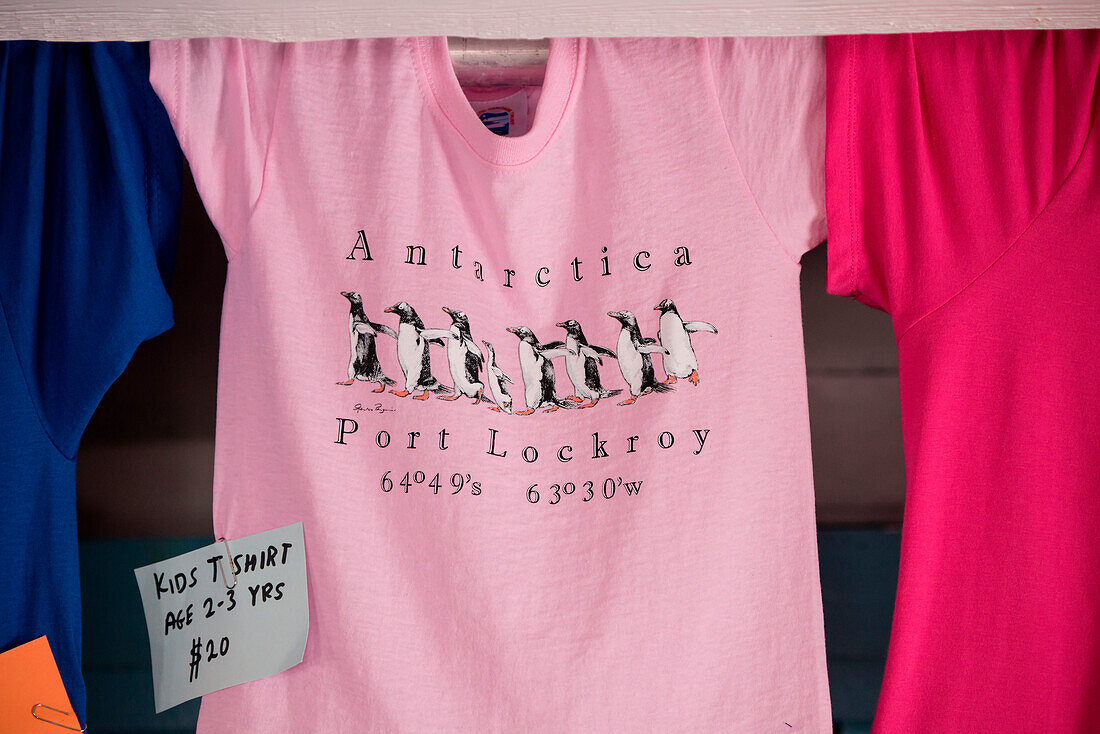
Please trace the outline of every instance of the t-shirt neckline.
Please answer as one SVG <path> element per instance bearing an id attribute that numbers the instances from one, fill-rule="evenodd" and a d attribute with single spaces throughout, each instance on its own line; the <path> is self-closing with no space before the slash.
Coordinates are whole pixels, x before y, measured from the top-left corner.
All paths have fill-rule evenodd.
<path id="1" fill-rule="evenodd" d="M 579 38 L 555 38 L 550 40 L 549 54 L 539 102 L 529 129 L 524 135 L 513 137 L 500 136 L 489 130 L 479 118 L 463 92 L 452 66 L 446 37 L 423 37 L 412 39 L 419 72 L 431 102 L 439 109 L 455 132 L 483 160 L 499 166 L 517 166 L 530 162 L 544 150 L 562 123 L 583 69 L 584 43 Z"/>

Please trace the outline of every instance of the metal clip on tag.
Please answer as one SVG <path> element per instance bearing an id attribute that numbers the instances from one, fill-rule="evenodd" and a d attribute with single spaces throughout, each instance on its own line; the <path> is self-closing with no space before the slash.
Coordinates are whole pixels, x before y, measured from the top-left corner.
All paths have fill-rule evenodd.
<path id="1" fill-rule="evenodd" d="M 223 580 L 227 588 L 232 589 L 237 585 L 237 573 L 232 558 L 231 552 L 228 546 L 227 540 L 223 537 L 218 538 L 218 542 L 222 542 L 225 548 L 226 556 L 224 556 L 230 560 L 233 580 L 232 586 L 228 582 L 228 576 L 225 571 L 221 558 L 218 562 L 222 572 Z"/>
<path id="2" fill-rule="evenodd" d="M 88 727 L 80 728 L 68 725 L 64 723 L 48 718 L 44 718 L 38 714 L 38 709 L 40 708 L 55 712 L 64 716 L 73 716 L 73 713 L 59 709 L 40 703 L 33 705 L 31 713 L 34 718 L 43 722 L 51 724 L 67 730 L 84 733 Z"/>

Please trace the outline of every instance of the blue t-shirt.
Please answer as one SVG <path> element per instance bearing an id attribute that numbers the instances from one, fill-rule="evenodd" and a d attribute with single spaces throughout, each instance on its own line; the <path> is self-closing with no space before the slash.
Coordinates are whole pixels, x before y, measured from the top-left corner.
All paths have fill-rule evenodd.
<path id="1" fill-rule="evenodd" d="M 0 601 L 0 652 L 46 634 L 78 718 L 84 723 L 85 691 L 80 672 L 81 635 L 75 502 L 75 457 L 80 438 L 94 409 L 140 343 L 172 326 L 171 304 L 165 286 L 171 270 L 179 218 L 181 157 L 169 120 L 148 81 L 149 64 L 147 44 L 0 42 L 0 323 Z"/>

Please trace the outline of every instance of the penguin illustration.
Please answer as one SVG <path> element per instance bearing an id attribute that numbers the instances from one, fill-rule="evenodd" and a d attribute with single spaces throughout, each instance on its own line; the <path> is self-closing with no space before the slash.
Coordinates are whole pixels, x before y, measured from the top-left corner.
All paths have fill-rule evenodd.
<path id="1" fill-rule="evenodd" d="M 717 334 L 717 329 L 712 324 L 702 321 L 683 321 L 672 299 L 665 298 L 653 309 L 660 311 L 658 337 L 662 346 L 667 350 L 663 358 L 663 364 L 666 375 L 665 384 L 674 384 L 678 378 L 687 378 L 694 386 L 699 384 L 697 359 L 690 338 L 691 332 L 706 331 Z"/>
<path id="2" fill-rule="evenodd" d="M 512 381 L 496 363 L 495 351 L 493 345 L 487 341 L 483 341 L 487 355 L 487 380 L 490 392 L 497 405 L 490 406 L 490 410 L 512 414 L 512 399 L 506 387 L 506 383 L 510 384 Z"/>
<path id="3" fill-rule="evenodd" d="M 540 344 L 531 329 L 523 326 L 506 328 L 520 339 L 519 350 L 520 365 L 525 393 L 526 409 L 514 414 L 519 415 L 528 415 L 540 408 L 545 408 L 544 412 L 553 412 L 560 408 L 576 408 L 576 403 L 564 400 L 556 394 L 555 383 L 555 374 L 552 362 L 553 358 L 568 354 L 562 342 L 555 342 Z"/>
<path id="4" fill-rule="evenodd" d="M 599 399 L 620 394 L 622 389 L 606 390 L 602 387 L 598 366 L 602 365 L 602 356 L 616 357 L 615 353 L 605 347 L 589 344 L 579 323 L 571 319 L 555 324 L 567 332 L 565 347 L 567 351 L 565 358 L 566 371 L 574 387 L 574 394 L 566 398 L 581 404 L 576 407 L 585 408 L 595 406 Z"/>
<path id="5" fill-rule="evenodd" d="M 632 405 L 640 396 L 653 392 L 667 392 L 672 390 L 671 386 L 656 381 L 651 354 L 656 353 L 667 353 L 666 349 L 651 338 L 642 337 L 636 318 L 631 311 L 612 311 L 607 314 L 621 323 L 622 328 L 619 335 L 617 345 L 618 362 L 623 376 L 629 387 L 632 396 L 618 405 Z"/>
<path id="6" fill-rule="evenodd" d="M 399 316 L 399 326 L 397 332 L 397 351 L 399 364 L 405 376 L 405 386 L 403 390 L 390 390 L 393 395 L 404 397 L 417 390 L 424 391 L 413 398 L 419 400 L 427 400 L 430 392 L 439 393 L 449 393 L 452 389 L 443 385 L 430 373 L 430 343 L 442 344 L 439 340 L 425 338 L 421 333 L 426 329 L 423 322 L 412 307 L 407 302 L 400 302 L 384 310 Z"/>
<path id="7" fill-rule="evenodd" d="M 350 302 L 350 321 L 349 325 L 351 344 L 351 354 L 347 370 L 348 380 L 336 384 L 343 385 L 351 385 L 356 380 L 378 383 L 378 387 L 371 392 L 382 393 L 388 385 L 395 384 L 393 380 L 384 374 L 377 353 L 376 338 L 379 333 L 396 338 L 396 332 L 388 326 L 372 322 L 365 313 L 361 296 L 357 293 L 342 291 L 341 295 Z"/>
<path id="8" fill-rule="evenodd" d="M 420 334 L 427 339 L 446 339 L 447 360 L 454 386 L 454 393 L 440 398 L 449 401 L 455 400 L 464 395 L 473 399 L 475 406 L 483 399 L 484 386 L 479 377 L 484 358 L 472 337 L 468 317 L 464 312 L 444 306 L 442 310 L 452 317 L 452 325 L 450 329 L 423 329 Z"/>

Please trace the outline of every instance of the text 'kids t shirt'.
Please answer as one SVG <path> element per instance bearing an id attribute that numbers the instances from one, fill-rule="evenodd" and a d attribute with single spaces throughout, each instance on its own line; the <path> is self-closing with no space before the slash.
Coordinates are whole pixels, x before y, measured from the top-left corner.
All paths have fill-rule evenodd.
<path id="1" fill-rule="evenodd" d="M 169 111 L 230 261 L 222 330 L 214 516 L 217 534 L 230 538 L 302 520 L 307 534 L 311 632 L 303 664 L 281 675 L 212 694 L 203 701 L 199 731 L 831 731 L 818 580 L 797 258 L 822 238 L 823 54 L 816 40 L 553 40 L 541 92 L 524 135 L 498 135 L 485 126 L 458 85 L 443 38 L 277 45 L 225 40 L 154 42 L 152 78 Z"/>
<path id="2" fill-rule="evenodd" d="M 1096 533 L 1100 516 L 1100 337 L 1100 155 L 1095 132 L 1100 101 L 1100 32 L 1090 31 L 932 34 L 838 38 L 828 40 L 828 123 L 829 289 L 890 312 L 897 336 L 907 484 L 900 577 L 889 654 L 875 722 L 876 732 L 1100 732 L 1100 564 Z"/>

